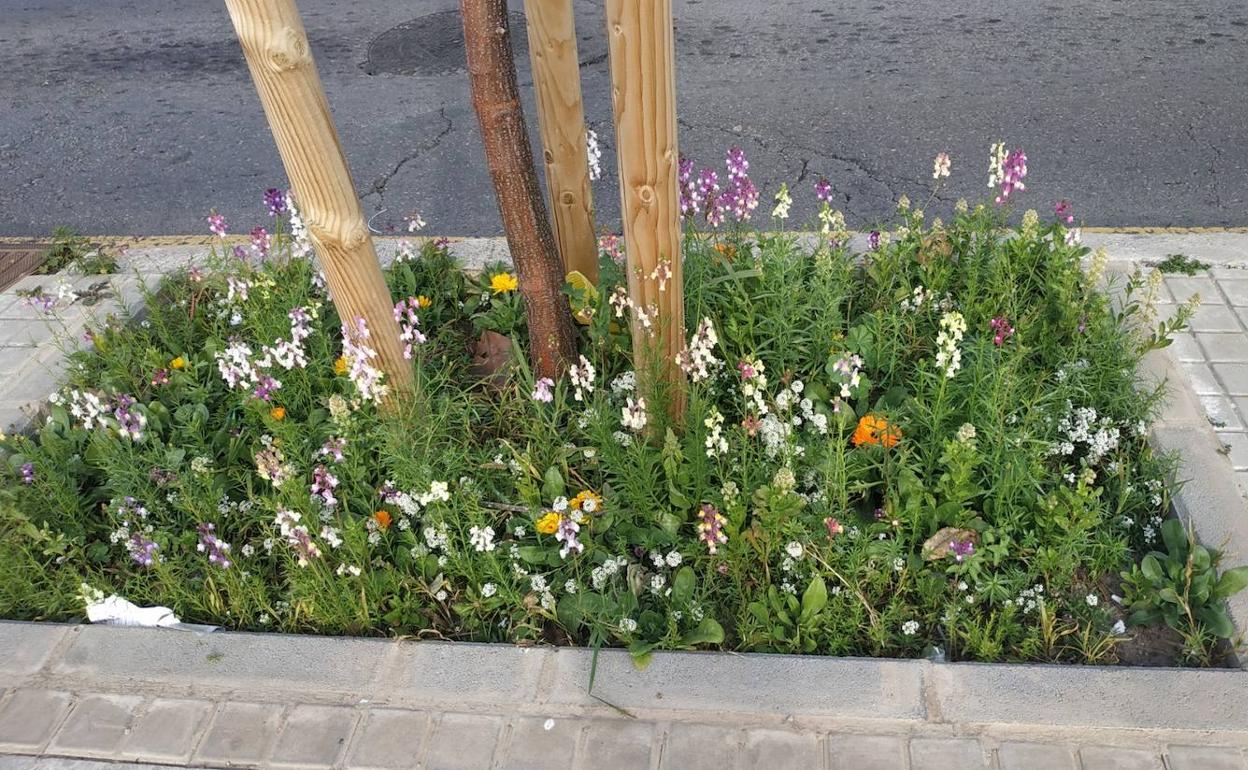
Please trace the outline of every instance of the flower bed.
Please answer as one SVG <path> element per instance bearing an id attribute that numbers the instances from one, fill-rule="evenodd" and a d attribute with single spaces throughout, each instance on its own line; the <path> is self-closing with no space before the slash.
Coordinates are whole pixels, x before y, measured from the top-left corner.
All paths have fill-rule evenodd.
<path id="1" fill-rule="evenodd" d="M 626 646 L 641 663 L 652 649 L 695 648 L 911 657 L 940 653 L 952 659 L 1113 662 L 1142 636 L 1126 623 L 1174 628 L 1168 661 L 1213 663 L 1230 628 L 1219 601 L 1248 578 L 1237 569 L 1215 582 L 1216 555 L 1193 544 L 1168 512 L 1168 460 L 1153 454 L 1143 436 L 1163 393 L 1136 387 L 1139 358 L 1183 325 L 1192 307 L 1158 322 L 1155 278 L 1135 275 L 1116 304 L 1096 290 L 1106 257 L 1095 255 L 1088 275 L 1066 210 L 1047 224 L 1030 211 L 1011 232 L 999 207 L 959 205 L 943 224 L 902 202 L 895 227 L 871 235 L 869 253 L 849 254 L 847 232 L 819 185 L 821 238 L 811 247 L 743 227 L 758 198 L 730 153 L 731 201 L 685 173 L 686 215 L 739 221 L 723 230 L 688 236 L 683 266 L 690 340 L 680 362 L 689 379 L 685 417 L 669 418 L 669 393 L 640 393 L 631 358 L 630 319 L 648 336 L 659 333 L 649 309 L 630 305 L 613 244 L 605 244 L 600 289 L 572 279 L 566 289 L 581 328 L 581 358 L 560 381 L 534 380 L 525 365 L 524 311 L 515 280 L 503 265 L 465 275 L 438 241 L 403 247 L 386 273 L 419 388 L 389 412 L 364 325 L 340 323 L 310 260 L 299 223 L 280 194 L 265 196 L 277 225 L 169 281 L 150 297 L 141 324 L 123 319 L 93 331 L 35 435 L 6 438 L 10 472 L 0 508 L 0 614 L 13 618 L 72 619 L 101 591 L 172 608 L 183 620 L 251 630 L 404 635 L 485 641 Z M 774 215 L 787 216 L 789 193 L 781 190 Z"/>

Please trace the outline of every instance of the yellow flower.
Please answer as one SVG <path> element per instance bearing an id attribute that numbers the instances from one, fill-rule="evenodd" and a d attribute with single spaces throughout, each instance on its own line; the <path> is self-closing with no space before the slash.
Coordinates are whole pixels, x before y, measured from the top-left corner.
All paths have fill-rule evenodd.
<path id="1" fill-rule="evenodd" d="M 490 284 L 490 288 L 494 294 L 505 294 L 514 291 L 518 288 L 518 280 L 512 273 L 504 272 L 492 276 Z"/>
<path id="2" fill-rule="evenodd" d="M 569 503 L 571 508 L 587 514 L 594 514 L 601 513 L 603 509 L 603 498 L 599 495 L 589 490 L 583 490 L 574 497 Z"/>
<path id="3" fill-rule="evenodd" d="M 548 535 L 553 534 L 557 531 L 561 518 L 560 514 L 552 511 L 547 513 L 537 521 L 536 526 L 539 533 Z"/>
<path id="4" fill-rule="evenodd" d="M 270 417 L 276 421 L 283 421 L 286 415 L 286 409 L 281 406 L 275 406 L 270 411 Z"/>
<path id="5" fill-rule="evenodd" d="M 417 296 L 417 303 L 420 308 L 427 308 L 432 305 L 432 300 L 428 296 L 422 295 Z"/>
<path id="6" fill-rule="evenodd" d="M 340 356 L 335 361 L 333 367 L 335 375 L 342 375 L 346 374 L 348 367 L 345 357 Z"/>
<path id="7" fill-rule="evenodd" d="M 174 358 L 170 361 L 169 366 L 171 369 L 178 370 L 185 369 L 186 365 L 186 362 L 184 358 L 180 356 Z"/>

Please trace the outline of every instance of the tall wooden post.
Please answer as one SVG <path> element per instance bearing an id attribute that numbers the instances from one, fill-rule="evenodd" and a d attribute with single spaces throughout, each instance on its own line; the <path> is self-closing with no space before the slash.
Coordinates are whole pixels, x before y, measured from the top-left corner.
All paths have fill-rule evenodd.
<path id="1" fill-rule="evenodd" d="M 638 307 L 658 309 L 655 337 L 650 337 L 633 317 L 634 354 L 639 373 L 656 371 L 667 382 L 672 416 L 679 417 L 684 407 L 684 378 L 675 358 L 684 346 L 683 276 L 677 176 L 678 157 L 675 100 L 674 44 L 671 0 L 605 0 L 623 220 L 630 297 Z"/>
<path id="2" fill-rule="evenodd" d="M 357 318 L 365 319 L 370 335 L 368 343 L 378 354 L 377 366 L 382 370 L 393 394 L 411 390 L 413 383 L 412 367 L 404 358 L 390 293 L 385 283 L 325 95 L 294 0 L 225 0 L 295 197 L 321 263 L 340 318 L 349 325 Z"/>
<path id="3" fill-rule="evenodd" d="M 528 35 L 546 180 L 551 202 L 554 235 L 566 270 L 580 272 L 593 283 L 598 283 L 598 252 L 594 221 L 578 55 L 572 0 L 525 0 Z"/>

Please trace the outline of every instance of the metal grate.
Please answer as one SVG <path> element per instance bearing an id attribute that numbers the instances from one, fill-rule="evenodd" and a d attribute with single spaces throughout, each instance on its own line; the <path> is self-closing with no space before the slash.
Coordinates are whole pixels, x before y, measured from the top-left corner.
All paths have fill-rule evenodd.
<path id="1" fill-rule="evenodd" d="M 49 245 L 48 243 L 31 242 L 27 243 L 8 243 L 0 244 L 0 291 L 6 290 L 22 278 L 33 273 L 44 261 Z"/>

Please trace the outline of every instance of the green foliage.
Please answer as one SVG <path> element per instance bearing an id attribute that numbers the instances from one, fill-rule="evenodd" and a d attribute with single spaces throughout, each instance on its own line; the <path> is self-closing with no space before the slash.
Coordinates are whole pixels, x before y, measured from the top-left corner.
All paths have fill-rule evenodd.
<path id="1" fill-rule="evenodd" d="M 1209 269 L 1209 264 L 1182 254 L 1176 253 L 1169 255 L 1157 264 L 1157 268 L 1164 273 L 1181 274 L 1191 276 Z"/>
<path id="2" fill-rule="evenodd" d="M 1237 632 L 1226 611 L 1224 600 L 1248 587 L 1248 565 L 1217 573 L 1219 554 L 1197 543 L 1193 534 L 1177 519 L 1168 519 L 1161 528 L 1165 551 L 1150 551 L 1130 572 L 1123 572 L 1125 605 L 1130 612 L 1129 621 L 1135 625 L 1151 625 L 1163 622 L 1183 636 L 1188 654 L 1195 659 L 1209 661 L 1213 652 L 1206 643 L 1209 636 L 1220 639 L 1230 639 Z"/>
<path id="3" fill-rule="evenodd" d="M 907 208 L 866 255 L 850 254 L 834 233 L 810 247 L 791 237 L 737 229 L 688 234 L 684 262 L 689 374 L 687 414 L 674 420 L 665 407 L 671 393 L 643 392 L 631 357 L 633 323 L 647 338 L 664 332 L 646 310 L 628 306 L 623 267 L 605 258 L 596 289 L 572 279 L 565 291 L 579 322 L 582 361 L 555 384 L 533 381 L 521 299 L 504 265 L 464 275 L 442 245 L 403 246 L 386 275 L 395 301 L 404 303 L 419 394 L 387 412 L 370 398 L 367 352 L 344 350 L 342 327 L 299 243 L 276 224 L 267 260 L 256 262 L 216 254 L 204 267 L 171 278 L 150 295 L 142 322 L 121 318 L 94 330 L 34 436 L 8 437 L 0 489 L 0 615 L 70 621 L 82 617 L 82 587 L 169 606 L 186 620 L 244 629 L 626 647 L 643 666 L 655 649 L 721 648 L 839 655 L 924 656 L 936 647 L 951 659 L 1110 661 L 1123 639 L 1107 585 L 1162 534 L 1172 462 L 1149 449 L 1145 436 L 1161 391 L 1137 388 L 1136 366 L 1145 350 L 1163 344 L 1185 316 L 1156 326 L 1155 278 L 1133 276 L 1112 305 L 1080 268 L 1086 249 L 1067 243 L 1061 222 L 1007 229 L 1005 211 L 958 206 L 944 223 Z M 1219 601 L 1245 574 L 1234 569 L 1215 582 L 1209 552 L 1188 547 L 1155 560 L 1168 584 L 1148 590 L 1141 564 L 1133 607 L 1197 632 L 1223 632 Z M 485 379 L 473 372 L 474 346 L 484 330 L 510 338 L 512 365 Z M 1208 577 L 1176 584 L 1164 560 L 1197 561 L 1209 554 Z M 924 548 L 942 530 L 958 541 Z M 1168 587 L 1191 611 L 1160 597 Z"/>
<path id="4" fill-rule="evenodd" d="M 83 275 L 105 275 L 117 272 L 117 261 L 101 247 L 96 247 L 87 239 L 78 235 L 69 227 L 57 227 L 53 233 L 53 241 L 37 271 L 40 274 L 52 274 L 68 269 Z"/>

